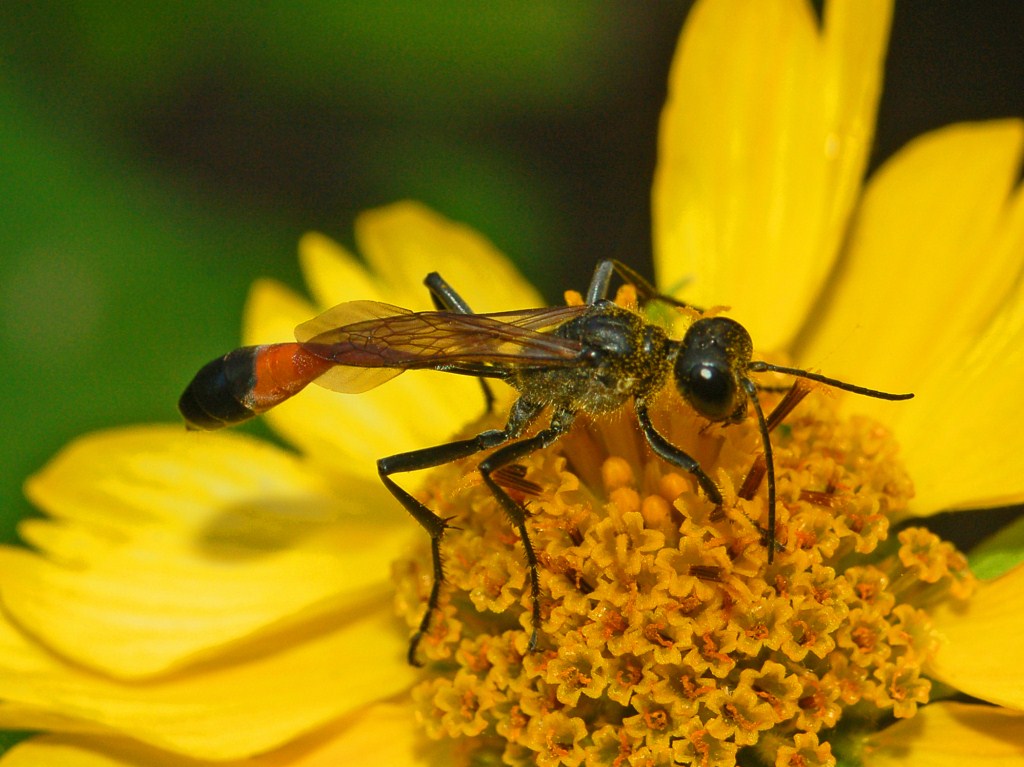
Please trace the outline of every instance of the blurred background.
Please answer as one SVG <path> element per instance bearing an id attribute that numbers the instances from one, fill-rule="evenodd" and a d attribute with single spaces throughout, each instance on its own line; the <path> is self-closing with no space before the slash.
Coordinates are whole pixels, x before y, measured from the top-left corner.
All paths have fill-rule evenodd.
<path id="1" fill-rule="evenodd" d="M 407 0 L 386 3 L 310 0 L 304 3 L 135 3 L 112 0 L 3 1 L 0 5 L 0 358 L 4 373 L 0 449 L 0 536 L 11 539 L 14 520 L 30 510 L 20 484 L 69 439 L 85 431 L 138 422 L 177 420 L 176 399 L 198 365 L 236 345 L 247 285 L 267 275 L 301 288 L 294 252 L 301 233 L 318 229 L 350 245 L 353 217 L 361 210 L 404 198 L 416 198 L 489 236 L 554 301 L 565 287 L 584 288 L 596 259 L 616 256 L 650 275 L 649 190 L 655 162 L 656 127 L 671 54 L 689 3 Z M 935 0 L 906 0 L 897 7 L 873 167 L 915 135 L 949 122 L 1024 114 L 1024 5 L 1016 0 L 973 5 Z"/>

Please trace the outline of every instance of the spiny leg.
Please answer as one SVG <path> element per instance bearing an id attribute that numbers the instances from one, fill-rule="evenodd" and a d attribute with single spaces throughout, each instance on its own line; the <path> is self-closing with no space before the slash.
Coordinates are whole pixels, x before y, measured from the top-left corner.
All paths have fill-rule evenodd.
<path id="1" fill-rule="evenodd" d="M 759 525 L 764 543 L 769 549 L 768 560 L 771 564 L 775 550 L 784 550 L 784 546 L 777 541 L 775 535 L 776 529 L 775 508 L 777 503 L 774 490 L 775 473 L 773 455 L 770 443 L 770 435 L 811 391 L 810 385 L 798 379 L 787 389 L 784 397 L 780 400 L 769 414 L 765 417 L 759 401 L 751 392 L 751 384 L 757 392 L 764 392 L 766 388 L 746 378 L 743 384 L 754 404 L 762 440 L 766 447 L 765 451 L 756 457 L 738 492 L 738 497 L 749 500 L 753 498 L 766 474 L 769 478 L 769 519 L 767 529 Z"/>
<path id="2" fill-rule="evenodd" d="M 715 504 L 715 513 L 721 513 L 724 502 L 721 492 L 697 461 L 680 448 L 670 442 L 656 430 L 651 421 L 645 403 L 637 402 L 635 407 L 642 430 L 648 443 L 656 454 L 667 462 L 685 470 L 693 476 L 709 500 Z M 775 482 L 773 456 L 764 415 L 756 397 L 757 389 L 748 379 L 744 379 L 743 384 L 754 403 L 764 444 L 769 492 L 769 516 L 767 530 L 752 522 L 759 530 L 768 547 L 768 563 L 772 562 L 776 545 L 775 538 Z"/>
<path id="3" fill-rule="evenodd" d="M 390 475 L 435 467 L 458 460 L 497 446 L 520 435 L 542 408 L 520 399 L 513 406 L 505 429 L 484 431 L 472 438 L 398 454 L 379 459 L 377 463 L 379 477 L 387 489 L 426 531 L 430 537 L 433 575 L 433 581 L 425 614 L 410 642 L 407 658 L 411 665 L 420 665 L 415 658 L 419 643 L 429 627 L 431 618 L 438 606 L 444 573 L 440 544 L 448 526 L 448 519 L 439 516 L 392 480 Z"/>
<path id="4" fill-rule="evenodd" d="M 770 439 L 769 428 L 757 395 L 757 387 L 750 379 L 744 378 L 742 384 L 752 402 L 756 415 L 763 445 L 767 474 L 768 496 L 768 515 L 767 530 L 761 530 L 767 539 L 766 543 L 768 550 L 767 560 L 770 565 L 773 561 L 776 544 L 776 493 L 773 448 Z"/>
<path id="5" fill-rule="evenodd" d="M 651 421 L 646 403 L 637 400 L 635 404 L 635 409 L 641 428 L 648 443 L 656 455 L 670 464 L 686 471 L 692 475 L 707 497 L 715 506 L 717 511 L 721 511 L 724 501 L 720 490 L 703 469 L 697 461 L 658 432 Z"/>
<path id="6" fill-rule="evenodd" d="M 500 447 L 480 464 L 479 468 L 485 483 L 498 501 L 512 525 L 518 532 L 524 548 L 531 588 L 532 610 L 531 621 L 532 629 L 527 648 L 532 652 L 537 646 L 539 627 L 541 623 L 539 573 L 537 557 L 526 526 L 527 510 L 514 500 L 492 477 L 493 472 L 538 450 L 546 448 L 569 430 L 575 414 L 569 411 L 557 411 L 553 414 L 550 425 L 532 437 Z"/>
<path id="7" fill-rule="evenodd" d="M 437 309 L 462 314 L 470 314 L 474 313 L 465 301 L 438 272 L 430 272 L 424 280 L 424 284 L 430 292 L 432 301 Z M 490 414 L 494 411 L 495 395 L 485 378 L 478 378 L 485 400 L 485 413 Z"/>
<path id="8" fill-rule="evenodd" d="M 769 432 L 773 432 L 812 390 L 810 385 L 798 379 L 785 391 L 785 396 L 778 402 L 766 418 L 767 427 Z M 758 387 L 758 391 L 764 392 L 764 388 Z"/>

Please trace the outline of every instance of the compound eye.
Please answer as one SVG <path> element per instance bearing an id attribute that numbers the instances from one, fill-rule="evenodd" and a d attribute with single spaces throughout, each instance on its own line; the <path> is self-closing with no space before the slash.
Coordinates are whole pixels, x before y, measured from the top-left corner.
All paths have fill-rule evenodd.
<path id="1" fill-rule="evenodd" d="M 677 371 L 677 384 L 683 397 L 691 404 L 698 413 L 712 421 L 721 421 L 732 420 L 743 403 L 735 380 L 730 371 L 719 366 L 705 363 L 692 366 L 684 371 Z"/>

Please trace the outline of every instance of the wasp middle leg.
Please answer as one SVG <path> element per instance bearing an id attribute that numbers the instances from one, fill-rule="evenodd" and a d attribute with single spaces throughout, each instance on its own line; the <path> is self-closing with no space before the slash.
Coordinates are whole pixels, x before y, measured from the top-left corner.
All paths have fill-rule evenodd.
<path id="1" fill-rule="evenodd" d="M 449 519 L 439 516 L 397 484 L 390 475 L 435 467 L 470 456 L 517 438 L 540 412 L 542 407 L 521 399 L 514 403 L 505 427 L 500 430 L 487 430 L 472 438 L 398 454 L 379 459 L 377 463 L 378 473 L 383 484 L 395 498 L 427 532 L 431 540 L 433 580 L 426 611 L 410 643 L 407 657 L 410 665 L 420 665 L 415 657 L 419 643 L 429 627 L 431 618 L 438 606 L 441 587 L 444 581 L 443 560 L 440 547 L 442 539 L 449 526 Z M 485 479 L 490 487 L 493 481 L 486 474 Z M 524 546 L 529 547 L 529 540 L 524 537 Z"/>
<path id="2" fill-rule="evenodd" d="M 613 274 L 617 274 L 626 282 L 634 286 L 636 290 L 641 303 L 645 304 L 650 301 L 658 301 L 673 306 L 701 310 L 689 304 L 662 293 L 653 285 L 632 268 L 623 263 L 613 259 L 606 259 L 599 262 L 595 270 L 586 294 L 586 303 L 591 304 L 607 299 Z"/>

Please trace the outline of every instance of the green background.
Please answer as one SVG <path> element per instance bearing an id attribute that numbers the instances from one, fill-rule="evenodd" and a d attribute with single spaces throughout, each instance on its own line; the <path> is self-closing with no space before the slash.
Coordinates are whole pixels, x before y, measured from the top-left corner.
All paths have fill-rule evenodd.
<path id="1" fill-rule="evenodd" d="M 417 198 L 487 234 L 555 301 L 564 287 L 583 288 L 596 259 L 617 256 L 649 274 L 649 187 L 655 160 L 655 132 L 668 64 L 687 5 L 681 2 L 464 2 L 147 3 L 66 1 L 0 4 L 0 361 L 4 377 L 0 450 L 0 536 L 11 538 L 14 520 L 30 511 L 20 484 L 66 441 L 86 431 L 139 422 L 176 421 L 175 400 L 199 364 L 236 344 L 246 287 L 260 275 L 301 286 L 293 254 L 300 234 L 315 228 L 349 244 L 356 212 L 402 198 Z M 955 3 L 907 2 L 899 6 L 875 163 L 923 130 L 956 120 L 1022 114 L 1024 13 L 1018 3 L 986 4 L 987 13 L 966 19 Z"/>

